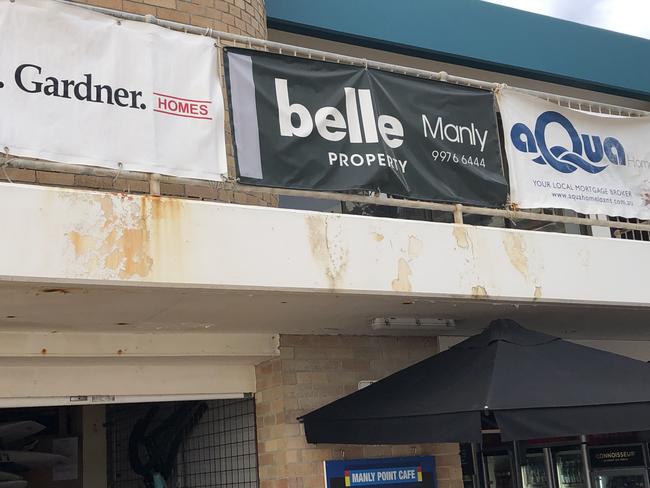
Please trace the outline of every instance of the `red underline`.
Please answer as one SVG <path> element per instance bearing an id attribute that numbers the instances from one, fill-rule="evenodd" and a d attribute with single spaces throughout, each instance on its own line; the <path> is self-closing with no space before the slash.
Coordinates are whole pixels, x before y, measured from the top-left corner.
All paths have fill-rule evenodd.
<path id="1" fill-rule="evenodd" d="M 203 117 L 190 115 L 171 112 L 154 109 L 154 112 L 157 112 L 167 114 L 184 117 L 198 119 L 208 120 L 212 120 L 212 118 L 210 117 Z"/>
<path id="2" fill-rule="evenodd" d="M 203 103 L 211 103 L 211 101 L 209 100 L 196 100 L 190 99 L 174 96 L 164 94 L 156 92 L 154 92 L 154 95 L 160 96 L 162 97 L 169 98 L 186 101 L 190 102 Z"/>

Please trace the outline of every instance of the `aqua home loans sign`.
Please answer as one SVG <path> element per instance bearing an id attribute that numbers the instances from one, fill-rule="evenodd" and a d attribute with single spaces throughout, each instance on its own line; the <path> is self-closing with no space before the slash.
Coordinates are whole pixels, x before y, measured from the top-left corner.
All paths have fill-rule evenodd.
<path id="1" fill-rule="evenodd" d="M 332 461 L 325 461 L 325 475 L 327 488 L 343 488 L 377 486 L 388 487 L 392 485 L 398 485 L 403 488 L 407 485 L 419 488 L 435 488 L 436 484 L 435 471 L 435 461 L 433 457 L 401 457 L 397 458 L 367 459 Z"/>

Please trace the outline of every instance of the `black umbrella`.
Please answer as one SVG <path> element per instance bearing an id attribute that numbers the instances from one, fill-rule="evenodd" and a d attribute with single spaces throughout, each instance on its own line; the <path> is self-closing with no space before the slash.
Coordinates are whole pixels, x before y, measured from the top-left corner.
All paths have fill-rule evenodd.
<path id="1" fill-rule="evenodd" d="M 505 441 L 598 433 L 624 432 L 650 429 L 650 366 L 643 362 L 607 352 L 579 345 L 548 335 L 529 330 L 510 320 L 496 320 L 484 331 L 445 351 L 301 417 L 309 443 L 386 444 L 438 442 L 480 442 L 482 426 L 496 423 Z"/>

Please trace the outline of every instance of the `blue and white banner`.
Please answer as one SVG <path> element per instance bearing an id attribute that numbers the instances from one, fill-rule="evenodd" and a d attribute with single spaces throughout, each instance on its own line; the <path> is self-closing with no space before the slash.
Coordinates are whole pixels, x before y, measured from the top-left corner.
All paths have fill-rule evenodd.
<path id="1" fill-rule="evenodd" d="M 632 218 L 650 218 L 650 117 L 619 117 L 588 113 L 563 107 L 511 89 L 504 89 L 496 93 L 503 123 L 504 142 L 508 164 L 511 203 L 520 208 L 564 208 L 587 214 L 602 214 Z"/>

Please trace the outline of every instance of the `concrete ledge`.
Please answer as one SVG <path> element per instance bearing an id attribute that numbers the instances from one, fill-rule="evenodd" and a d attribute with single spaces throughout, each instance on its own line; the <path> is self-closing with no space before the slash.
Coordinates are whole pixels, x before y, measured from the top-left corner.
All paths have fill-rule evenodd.
<path id="1" fill-rule="evenodd" d="M 0 205 L 7 210 L 3 219 L 3 238 L 0 242 L 0 279 L 49 283 L 151 286 L 237 290 L 261 290 L 391 296 L 435 297 L 526 302 L 558 302 L 647 306 L 650 300 L 644 278 L 650 270 L 650 244 L 643 242 L 515 230 L 318 213 L 167 198 L 106 193 L 15 184 L 0 184 Z"/>

